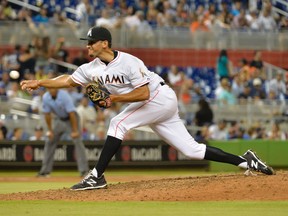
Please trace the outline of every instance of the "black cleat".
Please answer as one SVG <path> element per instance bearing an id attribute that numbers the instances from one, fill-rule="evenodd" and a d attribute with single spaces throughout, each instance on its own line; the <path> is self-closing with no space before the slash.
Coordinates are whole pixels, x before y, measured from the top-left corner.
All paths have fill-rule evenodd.
<path id="1" fill-rule="evenodd" d="M 49 178 L 50 176 L 50 174 L 48 173 L 43 173 L 39 172 L 36 176 L 38 178 Z"/>
<path id="2" fill-rule="evenodd" d="M 96 177 L 92 174 L 91 170 L 84 178 L 82 181 L 77 184 L 73 185 L 70 189 L 70 190 L 77 191 L 87 190 L 98 189 L 107 188 L 107 183 L 105 179 L 103 173 L 100 177 Z"/>
<path id="3" fill-rule="evenodd" d="M 275 173 L 272 167 L 267 166 L 265 163 L 260 160 L 256 154 L 256 153 L 251 150 L 248 150 L 242 157 L 246 159 L 247 161 L 248 166 L 248 170 L 253 171 L 261 172 L 262 173 L 267 175 L 271 175 L 275 174 Z"/>

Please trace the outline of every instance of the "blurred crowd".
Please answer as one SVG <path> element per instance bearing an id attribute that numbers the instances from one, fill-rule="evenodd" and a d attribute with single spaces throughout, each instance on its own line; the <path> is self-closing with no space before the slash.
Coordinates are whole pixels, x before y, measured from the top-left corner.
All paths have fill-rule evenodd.
<path id="1" fill-rule="evenodd" d="M 207 98 L 199 84 L 178 67 L 173 64 L 163 78 L 175 91 L 178 97 L 180 111 L 184 113 L 183 119 L 187 125 L 192 125 L 200 128 L 195 134 L 195 138 L 206 143 L 209 140 L 250 139 L 269 139 L 288 140 L 288 134 L 287 128 L 281 129 L 282 124 L 287 124 L 288 110 L 288 72 L 284 70 L 278 70 L 269 80 L 265 65 L 262 59 L 262 54 L 260 50 L 255 51 L 252 59 L 241 58 L 238 62 L 231 62 L 227 50 L 221 50 L 217 59 L 215 59 L 216 68 L 217 86 L 215 90 L 215 99 Z M 267 115 L 271 121 L 267 121 L 268 118 L 255 122 L 247 126 L 247 122 L 242 121 L 230 121 L 223 119 L 215 121 L 213 110 L 211 107 L 212 104 L 219 109 L 223 109 L 234 106 L 248 108 L 244 105 L 252 105 L 261 112 L 261 107 L 266 110 Z M 190 113 L 185 109 L 185 105 L 193 104 L 198 103 L 198 110 L 194 113 Z"/>
<path id="2" fill-rule="evenodd" d="M 235 29 L 243 31 L 247 30 L 260 31 L 280 31 L 288 29 L 288 24 L 287 17 L 275 12 L 272 8 L 273 5 L 271 0 L 257 0 L 253 1 L 243 0 L 200 1 L 180 0 L 112 0 L 98 1 L 86 0 L 72 1 L 76 4 L 66 6 L 74 11 L 73 16 L 69 16 L 69 14 L 62 5 L 57 5 L 55 1 L 36 1 L 37 5 L 40 9 L 37 11 L 15 5 L 6 0 L 2 0 L 0 8 L 0 20 L 9 20 L 27 22 L 34 31 L 40 26 L 44 26 L 43 31 L 46 24 L 71 24 L 71 20 L 75 21 L 78 28 L 84 23 L 92 26 L 96 25 L 110 28 L 119 28 L 123 26 L 140 34 L 145 32 L 149 36 L 149 30 L 156 28 L 188 28 L 193 32 L 198 30 L 205 31 L 210 31 L 214 29 L 225 29 L 223 30 Z"/>

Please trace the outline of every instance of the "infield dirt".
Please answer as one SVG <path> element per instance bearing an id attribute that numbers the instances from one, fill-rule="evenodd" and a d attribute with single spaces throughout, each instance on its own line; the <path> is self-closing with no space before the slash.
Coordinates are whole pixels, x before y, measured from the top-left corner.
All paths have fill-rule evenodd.
<path id="1" fill-rule="evenodd" d="M 245 176 L 242 174 L 223 174 L 194 177 L 167 178 L 152 176 L 148 176 L 141 180 L 136 176 L 134 177 L 130 175 L 126 177 L 112 177 L 106 176 L 107 182 L 119 182 L 117 183 L 109 184 L 107 189 L 84 191 L 70 191 L 69 188 L 16 193 L 6 194 L 0 194 L 0 200 L 57 200 L 90 201 L 198 201 L 249 200 L 288 200 L 288 171 L 278 171 L 276 175 L 270 176 L 259 174 L 256 176 Z M 0 181 L 46 181 L 44 182 L 55 181 L 63 182 L 67 181 L 71 182 L 71 177 L 53 177 L 44 179 L 30 178 L 7 178 L 1 177 Z M 75 183 L 80 180 L 75 178 Z"/>

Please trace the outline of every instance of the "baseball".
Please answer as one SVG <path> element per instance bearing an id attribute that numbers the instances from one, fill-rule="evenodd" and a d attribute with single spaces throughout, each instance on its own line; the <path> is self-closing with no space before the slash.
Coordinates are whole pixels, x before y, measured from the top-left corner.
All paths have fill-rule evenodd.
<path id="1" fill-rule="evenodd" d="M 20 75 L 18 71 L 14 70 L 12 70 L 11 72 L 10 70 L 9 76 L 13 79 L 18 79 Z"/>

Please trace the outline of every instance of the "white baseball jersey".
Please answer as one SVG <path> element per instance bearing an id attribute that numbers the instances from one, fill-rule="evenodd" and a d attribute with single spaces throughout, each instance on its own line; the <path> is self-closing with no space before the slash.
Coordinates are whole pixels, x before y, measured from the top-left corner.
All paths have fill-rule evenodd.
<path id="1" fill-rule="evenodd" d="M 139 87 L 148 84 L 150 92 L 150 98 L 144 101 L 131 103 L 120 113 L 111 120 L 107 135 L 123 140 L 126 132 L 131 129 L 142 126 L 148 126 L 165 141 L 174 147 L 188 157 L 195 159 L 203 159 L 206 151 L 206 145 L 197 143 L 194 139 L 188 132 L 178 114 L 178 104 L 176 94 L 168 85 L 164 85 L 164 80 L 157 74 L 148 70 L 148 69 L 141 60 L 134 56 L 123 52 L 118 51 L 117 57 L 108 64 L 103 63 L 98 57 L 89 63 L 81 65 L 71 76 L 73 81 L 83 86 L 93 81 L 97 81 L 104 85 L 110 93 L 115 95 L 128 93 Z"/>

